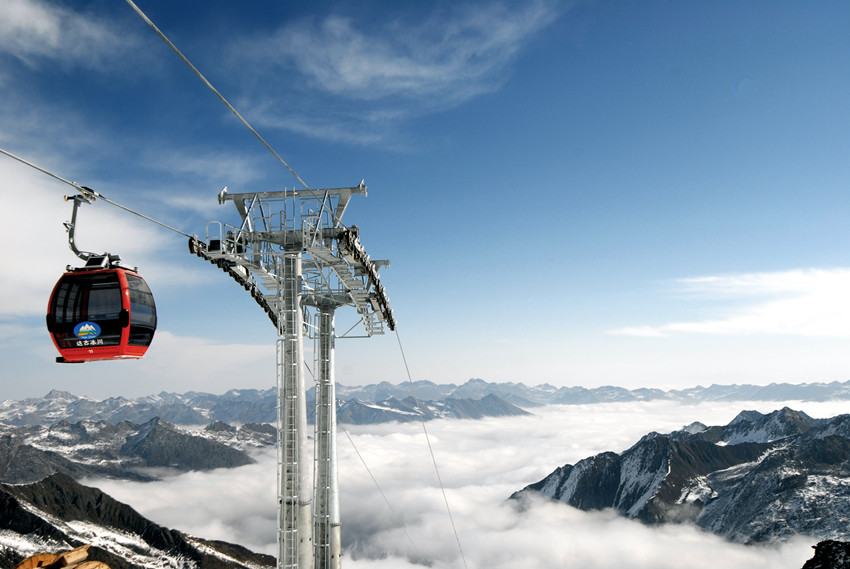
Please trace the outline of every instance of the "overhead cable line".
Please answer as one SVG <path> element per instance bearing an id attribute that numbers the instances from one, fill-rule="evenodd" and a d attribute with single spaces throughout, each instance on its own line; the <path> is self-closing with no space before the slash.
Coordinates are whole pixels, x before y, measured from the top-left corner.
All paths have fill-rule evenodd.
<path id="1" fill-rule="evenodd" d="M 343 427 L 342 429 L 349 441 L 355 453 L 358 457 L 372 480 L 373 483 L 380 494 L 393 517 L 398 517 L 385 493 L 383 491 L 368 465 L 356 446 L 348 430 Z M 419 558 L 424 558 L 408 532 L 406 526 L 402 524 L 401 528 L 414 550 Z"/>
<path id="2" fill-rule="evenodd" d="M 289 171 L 307 190 L 311 190 L 307 183 L 305 182 L 247 121 L 204 76 L 188 59 L 141 10 L 132 0 L 125 0 L 133 9 L 154 31 L 181 59 L 203 82 L 259 140 Z"/>
<path id="3" fill-rule="evenodd" d="M 45 169 L 38 166 L 12 153 L 0 148 L 1 153 L 22 163 L 55 179 L 73 187 L 82 193 L 85 198 L 98 199 L 123 210 L 188 238 L 192 238 L 192 236 L 182 231 L 141 213 L 109 199 L 88 187 L 79 185 L 77 182 L 70 181 Z"/>
<path id="4" fill-rule="evenodd" d="M 449 503 L 444 485 L 440 474 L 435 455 L 426 426 L 421 403 L 416 395 L 413 381 L 397 327 L 394 329 L 401 355 L 405 368 L 412 395 L 414 399 L 427 444 L 431 457 L 436 475 L 442 494 L 447 512 L 458 548 L 464 567 L 468 569 L 468 565 L 465 557 Z"/>
<path id="5" fill-rule="evenodd" d="M 337 426 L 341 427 L 359 460 L 372 480 L 373 484 L 383 499 L 389 511 L 394 517 L 398 517 L 391 503 L 378 482 L 372 471 L 357 447 L 348 430 L 340 422 Z M 416 553 L 420 558 L 424 558 L 404 525 L 402 525 L 402 530 Z M 309 365 L 305 361 L 304 366 L 307 371 L 315 383 L 316 377 Z"/>

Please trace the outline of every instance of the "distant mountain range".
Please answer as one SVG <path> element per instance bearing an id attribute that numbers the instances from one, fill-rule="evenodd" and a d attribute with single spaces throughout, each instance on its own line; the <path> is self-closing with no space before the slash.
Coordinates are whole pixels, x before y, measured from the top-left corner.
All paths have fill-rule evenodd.
<path id="1" fill-rule="evenodd" d="M 140 424 L 158 418 L 175 425 L 194 426 L 206 425 L 217 421 L 229 424 L 276 423 L 277 391 L 273 388 L 266 390 L 232 390 L 222 395 L 192 392 L 182 394 L 164 393 L 133 399 L 118 397 L 98 401 L 88 397 L 80 397 L 64 391 L 53 390 L 42 398 L 31 398 L 19 401 L 7 400 L 0 403 L 0 423 L 16 426 L 51 425 L 59 421 L 77 422 L 90 420 L 103 421 L 114 425 L 124 422 Z M 403 422 L 411 420 L 445 418 L 480 418 L 488 416 L 522 415 L 529 413 L 493 394 L 484 393 L 478 398 L 448 396 L 435 400 L 412 396 L 399 388 L 384 399 L 347 397 L 338 397 L 337 417 L 341 423 L 358 424 L 395 421 Z M 308 403 L 308 420 L 312 422 L 314 407 Z M 341 391 L 360 388 L 347 388 L 339 386 Z M 307 397 L 311 401 L 312 391 Z"/>
<path id="2" fill-rule="evenodd" d="M 450 384 L 438 384 L 428 381 L 415 381 L 412 388 L 410 383 L 391 384 L 387 382 L 359 387 L 337 385 L 337 397 L 342 400 L 358 399 L 362 401 L 376 401 L 391 398 L 403 399 L 413 394 L 419 399 L 442 400 L 450 397 L 460 399 L 480 399 L 487 395 L 494 395 L 509 403 L 525 409 L 552 404 L 567 405 L 638 401 L 667 400 L 693 403 L 709 401 L 813 401 L 850 400 L 850 382 L 812 383 L 791 384 L 787 383 L 774 383 L 763 386 L 749 384 L 698 386 L 681 390 L 665 390 L 646 388 L 628 389 L 620 387 L 608 386 L 594 388 L 576 387 L 557 387 L 547 384 L 528 386 L 522 383 L 495 383 L 477 379 L 471 379 L 462 385 Z"/>
<path id="3" fill-rule="evenodd" d="M 341 422 L 359 424 L 365 422 L 404 421 L 418 417 L 416 401 L 421 404 L 423 417 L 427 419 L 443 417 L 467 418 L 521 414 L 522 410 L 550 404 L 566 405 L 637 401 L 666 400 L 693 403 L 707 401 L 809 401 L 850 400 L 850 382 L 754 385 L 716 385 L 669 391 L 644 388 L 630 390 L 611 386 L 594 388 L 572 387 L 556 387 L 546 384 L 531 387 L 520 383 L 491 383 L 476 378 L 461 384 L 438 384 L 428 381 L 394 384 L 386 382 L 364 386 L 337 385 L 338 413 Z M 115 397 L 100 401 L 55 390 L 43 397 L 18 401 L 7 400 L 0 403 L 0 421 L 9 425 L 50 425 L 58 421 L 100 420 L 115 424 L 125 421 L 142 424 L 156 417 L 174 425 L 204 425 L 217 421 L 230 424 L 271 423 L 276 421 L 276 388 L 232 390 L 220 395 L 198 392 L 164 393 L 133 399 Z"/>
<path id="4" fill-rule="evenodd" d="M 559 468 L 543 479 L 514 494 L 514 500 L 534 493 L 567 503 L 583 510 L 613 509 L 628 517 L 652 524 L 688 521 L 735 542 L 748 543 L 775 542 L 799 533 L 823 540 L 849 540 L 850 536 L 850 415 L 841 415 L 831 419 L 815 419 L 787 407 L 766 415 L 755 411 L 743 411 L 729 425 L 709 427 L 698 423 L 665 435 L 652 432 L 623 453 L 605 452 Z"/>
<path id="5" fill-rule="evenodd" d="M 0 530 L 4 538 L 0 553 L 2 567 L 15 567 L 31 552 L 53 553 L 90 543 L 94 544 L 89 550 L 88 561 L 101 561 L 113 569 L 142 569 L 190 567 L 201 569 L 258 569 L 273 568 L 277 565 L 274 557 L 251 552 L 244 547 L 219 541 L 206 540 L 160 526 L 143 517 L 132 508 L 113 499 L 97 489 L 81 485 L 64 474 L 54 474 L 36 483 L 23 485 L 0 484 Z"/>
<path id="6" fill-rule="evenodd" d="M 253 392 L 244 393 L 230 392 L 221 397 L 205 394 L 173 395 L 145 398 L 141 400 L 113 399 L 101 402 L 53 390 L 46 397 L 18 402 L 4 402 L 2 415 L 9 423 L 0 423 L 0 481 L 8 483 L 32 483 L 59 471 L 75 479 L 101 476 L 147 481 L 156 479 L 150 472 L 152 467 L 182 471 L 237 467 L 254 462 L 247 450 L 276 444 L 276 428 L 268 423 L 242 423 L 238 427 L 217 419 L 200 430 L 198 423 L 207 423 L 210 416 L 243 419 L 253 416 L 247 411 L 253 406 L 265 419 L 264 399 L 271 396 Z M 339 403 L 338 416 L 342 423 L 365 424 L 393 421 L 428 420 L 447 417 L 478 419 L 487 416 L 523 415 L 528 413 L 491 394 L 477 400 L 448 398 L 443 401 L 418 401 L 411 397 L 368 403 L 355 399 Z M 137 417 L 143 419 L 157 413 L 191 423 L 192 429 L 183 428 L 155 416 L 139 424 L 121 417 Z M 43 421 L 59 419 L 46 426 Z M 89 413 L 91 418 L 75 420 Z"/>
<path id="7" fill-rule="evenodd" d="M 76 479 L 91 477 L 106 477 L 149 481 L 157 479 L 148 470 L 153 467 L 182 471 L 237 467 L 255 462 L 245 449 L 275 444 L 277 432 L 273 426 L 265 424 L 247 424 L 238 428 L 216 423 L 199 432 L 190 432 L 155 418 L 141 425 L 125 421 L 115 425 L 102 421 L 82 421 L 73 423 L 63 420 L 48 426 L 12 426 L 0 424 L 0 481 L 7 483 L 31 483 L 58 472 Z"/>

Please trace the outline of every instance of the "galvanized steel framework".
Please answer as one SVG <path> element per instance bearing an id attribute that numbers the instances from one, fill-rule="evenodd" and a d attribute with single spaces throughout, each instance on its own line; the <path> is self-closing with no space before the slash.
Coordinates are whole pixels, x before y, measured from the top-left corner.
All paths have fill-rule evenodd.
<path id="1" fill-rule="evenodd" d="M 377 270 L 388 262 L 372 261 L 360 243 L 357 227 L 346 228 L 340 221 L 353 194 L 367 195 L 364 182 L 356 187 L 336 189 L 228 194 L 226 189 L 219 194 L 219 203 L 234 202 L 242 223 L 238 226 L 209 221 L 204 243 L 196 237 L 190 240 L 190 251 L 222 268 L 251 294 L 277 327 L 278 445 L 278 569 L 338 569 L 340 565 L 340 522 L 336 452 L 336 416 L 334 364 L 334 312 L 340 306 L 354 306 L 367 336 L 384 333 L 384 328 L 395 329 L 394 318 Z M 305 334 L 314 340 L 316 397 L 314 469 L 308 462 L 306 397 L 303 344 Z"/>

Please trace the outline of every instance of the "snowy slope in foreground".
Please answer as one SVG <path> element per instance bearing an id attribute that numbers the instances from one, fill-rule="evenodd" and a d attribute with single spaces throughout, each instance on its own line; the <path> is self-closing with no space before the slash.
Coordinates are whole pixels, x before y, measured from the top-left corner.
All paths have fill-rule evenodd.
<path id="1" fill-rule="evenodd" d="M 4 560 L 13 565 L 34 553 L 62 551 L 90 543 L 88 560 L 102 561 L 114 569 L 192 569 L 204 567 L 220 569 L 264 569 L 276 566 L 274 557 L 254 553 L 240 546 L 219 542 L 206 541 L 157 525 L 143 517 L 130 507 L 117 501 L 95 488 L 83 486 L 62 474 L 56 474 L 37 483 L 25 485 L 0 485 L 0 544 L 4 549 Z"/>

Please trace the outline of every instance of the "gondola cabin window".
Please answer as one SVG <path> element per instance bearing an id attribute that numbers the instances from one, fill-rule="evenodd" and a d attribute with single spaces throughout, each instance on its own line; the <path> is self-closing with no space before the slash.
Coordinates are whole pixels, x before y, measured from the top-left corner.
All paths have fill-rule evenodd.
<path id="1" fill-rule="evenodd" d="M 131 307 L 130 331 L 128 343 L 135 346 L 149 346 L 152 340 L 157 321 L 155 305 L 153 296 L 146 282 L 141 277 L 130 274 L 126 274 Z"/>

